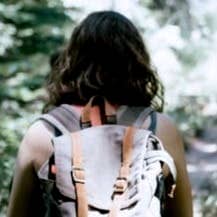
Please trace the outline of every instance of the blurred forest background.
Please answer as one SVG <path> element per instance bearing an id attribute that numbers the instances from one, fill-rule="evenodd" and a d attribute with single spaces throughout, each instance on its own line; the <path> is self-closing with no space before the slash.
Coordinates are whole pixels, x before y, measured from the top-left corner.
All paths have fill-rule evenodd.
<path id="1" fill-rule="evenodd" d="M 217 148 L 217 15 L 217 0 L 211 0 L 125 0 L 121 1 L 103 0 L 86 1 L 78 0 L 74 1 L 66 0 L 0 0 L 0 127 L 0 217 L 4 217 L 6 212 L 9 185 L 13 171 L 17 149 L 24 133 L 32 121 L 41 113 L 46 97 L 44 86 L 46 77 L 50 70 L 49 63 L 50 56 L 67 42 L 73 28 L 85 15 L 94 10 L 111 9 L 121 12 L 130 18 L 139 28 L 150 51 L 153 61 L 166 88 L 165 98 L 166 100 L 165 111 L 172 116 L 183 133 L 186 149 L 188 168 L 193 188 L 194 204 L 194 216 L 217 217 L 217 162 L 216 158 Z"/>

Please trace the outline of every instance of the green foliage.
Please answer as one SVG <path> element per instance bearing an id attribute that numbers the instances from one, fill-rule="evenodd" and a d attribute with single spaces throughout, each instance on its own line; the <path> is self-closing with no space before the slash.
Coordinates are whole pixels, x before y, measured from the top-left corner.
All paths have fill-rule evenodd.
<path id="1" fill-rule="evenodd" d="M 205 217 L 212 217 L 217 216 L 217 199 L 216 201 L 217 195 L 217 183 L 216 181 L 217 177 L 217 173 L 213 173 L 210 177 L 207 177 L 206 182 L 205 181 L 202 187 L 203 192 L 200 201 L 202 208 L 202 216 Z"/>
<path id="2" fill-rule="evenodd" d="M 5 61 L 24 59 L 29 55 L 37 53 L 43 53 L 48 55 L 52 52 L 55 47 L 58 47 L 63 44 L 64 40 L 64 35 L 62 31 L 67 22 L 72 22 L 69 18 L 65 13 L 64 8 L 57 7 L 50 7 L 43 4 L 42 5 L 38 4 L 32 5 L 21 3 L 23 4 L 7 5 L 0 5 L 1 12 L 0 18 L 5 28 L 10 28 L 11 30 L 10 36 L 13 41 L 11 47 L 5 47 L 6 51 L 0 59 L 2 62 Z"/>
<path id="3" fill-rule="evenodd" d="M 0 181 L 0 217 L 5 215 L 10 185 L 18 146 L 28 126 L 40 113 L 44 104 L 43 102 L 46 97 L 43 87 L 49 68 L 49 55 L 63 45 L 65 38 L 65 30 L 68 25 L 72 26 L 74 22 L 67 14 L 66 10 L 63 6 L 61 1 L 45 1 L 18 1 L 1 1 L 0 6 L 0 78 L 1 82 L 0 89 L 0 167 L 1 174 Z"/>
<path id="4" fill-rule="evenodd" d="M 1 173 L 0 180 L 0 216 L 5 216 L 10 184 L 18 146 L 28 126 L 41 112 L 46 96 L 43 86 L 49 69 L 49 56 L 63 45 L 76 20 L 72 19 L 77 12 L 76 8 L 65 8 L 61 0 L 1 0 L 0 5 L 0 118 L 0 169 Z M 144 34 L 155 64 L 166 87 L 166 111 L 171 114 L 186 135 L 194 135 L 206 125 L 208 121 L 207 117 L 216 114 L 216 103 L 217 89 L 213 77 L 215 66 L 210 67 L 209 63 L 214 61 L 217 49 L 217 27 L 216 10 L 204 7 L 212 0 L 207 1 L 201 5 L 193 7 L 192 1 L 184 0 L 140 0 L 141 18 L 136 24 Z M 217 215 L 211 208 L 215 206 L 216 195 L 211 194 L 212 190 L 200 199 L 202 200 L 204 216 L 209 217 Z"/>

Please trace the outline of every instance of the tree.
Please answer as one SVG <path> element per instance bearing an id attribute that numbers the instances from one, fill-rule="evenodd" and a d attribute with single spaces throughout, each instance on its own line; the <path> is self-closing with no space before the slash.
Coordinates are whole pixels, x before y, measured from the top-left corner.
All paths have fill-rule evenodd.
<path id="1" fill-rule="evenodd" d="M 0 182 L 0 217 L 5 212 L 8 196 L 8 191 L 13 169 L 14 161 L 18 145 L 24 132 L 27 127 L 27 123 L 30 123 L 41 111 L 45 94 L 43 88 L 43 84 L 49 70 L 49 56 L 63 44 L 66 38 L 66 29 L 70 27 L 72 29 L 74 22 L 67 14 L 70 11 L 77 10 L 73 8 L 69 9 L 64 8 L 61 1 L 50 1 L 42 0 L 38 1 L 13 0 L 9 1 L 1 1 L 0 6 L 0 67 L 1 65 L 0 76 L 1 83 L 0 90 L 0 168 L 1 173 Z"/>

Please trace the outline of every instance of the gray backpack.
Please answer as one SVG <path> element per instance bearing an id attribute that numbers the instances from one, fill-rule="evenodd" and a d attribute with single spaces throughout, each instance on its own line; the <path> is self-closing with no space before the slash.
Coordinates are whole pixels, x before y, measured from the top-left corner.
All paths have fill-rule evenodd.
<path id="1" fill-rule="evenodd" d="M 54 152 L 50 158 L 42 166 L 38 172 L 38 176 L 40 181 L 41 191 L 44 201 L 44 211 L 43 216 L 49 217 L 53 216 L 72 217 L 101 217 L 105 216 L 114 217 L 158 217 L 162 216 L 164 203 L 167 196 L 172 197 L 175 185 L 176 175 L 176 169 L 172 158 L 165 150 L 159 139 L 149 130 L 141 129 L 144 121 L 150 113 L 155 114 L 151 108 L 132 107 L 122 106 L 116 113 L 108 102 L 102 97 L 93 97 L 84 108 L 81 118 L 71 105 L 62 105 L 49 113 L 44 115 L 40 118 L 53 126 L 56 131 L 56 135 L 52 140 Z M 102 125 L 95 126 L 91 126 L 90 115 L 91 108 L 95 103 L 100 109 L 100 114 Z M 165 163 L 171 171 L 167 178 L 167 185 L 165 185 L 165 179 L 162 168 Z"/>

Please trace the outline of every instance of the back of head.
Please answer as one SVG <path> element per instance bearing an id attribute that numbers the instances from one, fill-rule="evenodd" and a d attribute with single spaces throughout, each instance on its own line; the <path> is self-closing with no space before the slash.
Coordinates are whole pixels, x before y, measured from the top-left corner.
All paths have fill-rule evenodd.
<path id="1" fill-rule="evenodd" d="M 121 105 L 122 104 L 136 106 L 146 106 L 155 105 L 157 110 L 162 110 L 163 101 L 162 96 L 163 92 L 163 88 L 158 78 L 157 74 L 152 68 L 150 62 L 150 58 L 142 39 L 136 27 L 125 17 L 117 12 L 110 11 L 94 12 L 87 16 L 74 30 L 70 40 L 65 49 L 59 57 L 51 74 L 48 84 L 48 91 L 50 95 L 50 104 L 57 105 L 62 103 L 77 104 L 85 104 L 92 95 L 103 95 L 112 103 Z"/>

